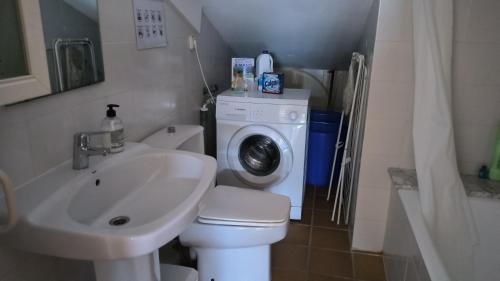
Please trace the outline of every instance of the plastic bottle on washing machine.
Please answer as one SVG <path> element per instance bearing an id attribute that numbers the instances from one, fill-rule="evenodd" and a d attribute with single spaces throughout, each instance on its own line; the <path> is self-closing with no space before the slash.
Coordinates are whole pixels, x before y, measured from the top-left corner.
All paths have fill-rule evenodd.
<path id="1" fill-rule="evenodd" d="M 258 87 L 259 90 L 262 91 L 262 81 L 263 73 L 268 72 L 274 72 L 273 63 L 273 59 L 271 55 L 270 55 L 268 51 L 264 50 L 257 58 L 256 63 L 256 76 Z"/>

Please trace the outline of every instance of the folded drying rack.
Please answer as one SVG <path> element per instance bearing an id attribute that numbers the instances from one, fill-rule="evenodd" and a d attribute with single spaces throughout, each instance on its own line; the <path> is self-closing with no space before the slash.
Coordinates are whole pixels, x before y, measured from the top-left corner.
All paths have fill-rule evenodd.
<path id="1" fill-rule="evenodd" d="M 352 57 L 350 70 L 352 76 L 351 79 L 355 78 L 353 87 L 346 88 L 346 91 L 353 91 L 352 93 L 344 94 L 344 98 L 353 99 L 348 102 L 344 102 L 344 106 L 340 123 L 335 152 L 330 179 L 327 201 L 331 199 L 334 175 L 336 172 L 336 160 L 341 148 L 344 148 L 341 161 L 339 177 L 336 190 L 331 220 L 341 224 L 341 216 L 343 216 L 343 223 L 348 224 L 351 207 L 353 188 L 357 182 L 357 177 L 359 170 L 359 163 L 361 152 L 362 139 L 364 130 L 364 122 L 366 114 L 367 94 L 367 72 L 364 55 L 357 53 L 353 53 Z M 347 131 L 344 142 L 342 142 L 341 136 L 345 122 L 347 122 Z M 344 108 L 347 104 L 351 108 Z"/>

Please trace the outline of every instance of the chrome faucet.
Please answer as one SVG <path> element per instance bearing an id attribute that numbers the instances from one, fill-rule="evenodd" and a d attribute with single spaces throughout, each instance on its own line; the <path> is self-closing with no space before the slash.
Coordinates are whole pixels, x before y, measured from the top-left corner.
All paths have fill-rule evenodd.
<path id="1" fill-rule="evenodd" d="M 100 155 L 105 155 L 110 152 L 110 146 L 106 146 L 106 141 L 103 141 L 103 147 L 92 147 L 90 144 L 90 140 L 92 136 L 102 136 L 103 139 L 107 139 L 109 144 L 111 136 L 110 132 L 81 132 L 74 135 L 73 144 L 73 169 L 78 170 L 85 169 L 89 167 L 89 156 Z"/>

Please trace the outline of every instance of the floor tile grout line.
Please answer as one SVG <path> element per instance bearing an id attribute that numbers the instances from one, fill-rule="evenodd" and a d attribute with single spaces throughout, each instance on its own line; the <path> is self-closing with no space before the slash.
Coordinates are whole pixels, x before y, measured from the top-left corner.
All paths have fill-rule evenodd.
<path id="1" fill-rule="evenodd" d="M 314 228 L 328 230 L 333 230 L 337 231 L 348 232 L 348 229 L 342 228 L 327 227 L 323 226 L 313 226 Z"/>
<path id="2" fill-rule="evenodd" d="M 287 267 L 274 266 L 272 267 L 273 271 L 275 269 L 285 271 L 290 271 L 303 273 L 307 273 L 307 271 L 305 270 L 301 270 L 291 269 Z"/>
<path id="3" fill-rule="evenodd" d="M 381 253 L 377 253 L 367 252 L 356 250 L 352 250 L 353 254 L 360 255 L 372 256 L 377 257 L 382 257 L 385 256 Z"/>
<path id="4" fill-rule="evenodd" d="M 309 247 L 312 249 L 323 250 L 323 251 L 339 253 L 347 254 L 351 254 L 353 253 L 349 250 L 342 250 L 330 248 L 324 247 Z"/>
<path id="5" fill-rule="evenodd" d="M 317 274 L 315 275 L 329 278 L 333 278 L 340 279 L 348 281 L 365 281 L 363 280 L 357 280 L 353 278 L 355 277 L 348 277 L 334 274 L 330 275 L 321 274 Z"/>

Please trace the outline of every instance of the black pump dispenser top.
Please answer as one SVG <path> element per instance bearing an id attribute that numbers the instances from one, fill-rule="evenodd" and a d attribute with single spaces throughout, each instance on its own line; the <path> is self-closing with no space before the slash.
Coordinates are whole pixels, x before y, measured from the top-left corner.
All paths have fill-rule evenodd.
<path id="1" fill-rule="evenodd" d="M 119 105 L 115 104 L 109 104 L 107 105 L 108 109 L 106 112 L 106 115 L 109 119 L 110 118 L 116 117 L 116 111 L 114 109 L 115 107 L 119 107 Z"/>

